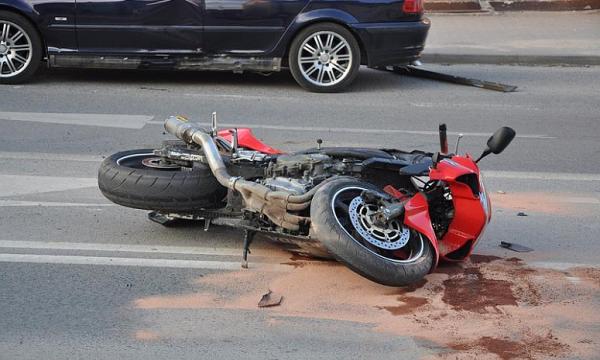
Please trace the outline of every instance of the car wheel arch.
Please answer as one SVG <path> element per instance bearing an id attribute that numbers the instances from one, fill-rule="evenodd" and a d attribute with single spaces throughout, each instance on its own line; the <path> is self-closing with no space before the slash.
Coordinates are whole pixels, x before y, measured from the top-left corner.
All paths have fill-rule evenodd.
<path id="1" fill-rule="evenodd" d="M 43 58 L 46 58 L 48 54 L 47 51 L 48 51 L 45 38 L 43 35 L 37 22 L 32 19 L 31 15 L 22 9 L 13 6 L 9 6 L 5 4 L 0 4 L 0 11 L 4 11 L 9 12 L 22 17 L 29 22 L 36 31 L 42 43 L 42 50 Z"/>

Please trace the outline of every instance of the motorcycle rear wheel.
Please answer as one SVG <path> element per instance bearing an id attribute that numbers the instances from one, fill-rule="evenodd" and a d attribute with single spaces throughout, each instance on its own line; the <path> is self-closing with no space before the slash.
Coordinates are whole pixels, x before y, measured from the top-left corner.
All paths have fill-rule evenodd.
<path id="1" fill-rule="evenodd" d="M 424 236 L 413 230 L 406 228 L 398 222 L 390 229 L 358 228 L 363 225 L 370 226 L 367 222 L 358 219 L 359 213 L 351 215 L 352 211 L 359 211 L 353 200 L 358 198 L 363 190 L 379 190 L 374 185 L 356 180 L 341 179 L 330 182 L 317 191 L 312 201 L 311 208 L 311 235 L 318 239 L 337 260 L 343 263 L 355 272 L 371 280 L 384 285 L 393 286 L 405 286 L 421 280 L 431 269 L 434 263 L 434 253 L 429 242 Z M 376 236 L 384 240 L 379 241 Z"/>
<path id="2" fill-rule="evenodd" d="M 198 163 L 192 168 L 188 168 L 161 164 L 153 153 L 153 149 L 136 149 L 117 153 L 105 159 L 100 166 L 98 174 L 98 185 L 104 196 L 113 202 L 127 207 L 168 212 L 192 212 L 200 209 L 221 207 L 227 192 L 226 188 L 219 184 L 208 167 Z"/>

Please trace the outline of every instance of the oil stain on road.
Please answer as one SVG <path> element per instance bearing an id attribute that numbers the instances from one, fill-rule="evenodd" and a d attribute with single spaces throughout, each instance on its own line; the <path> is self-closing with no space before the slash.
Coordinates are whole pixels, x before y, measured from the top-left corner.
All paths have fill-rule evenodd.
<path id="1" fill-rule="evenodd" d="M 335 262 L 315 261 L 296 257 L 290 260 L 288 270 L 281 272 L 239 271 L 209 275 L 198 279 L 187 294 L 160 295 L 137 299 L 132 306 L 145 311 L 163 311 L 167 309 L 225 309 L 260 312 L 268 315 L 268 326 L 285 326 L 285 319 L 296 317 L 347 321 L 371 325 L 374 331 L 411 337 L 440 345 L 432 350 L 432 359 L 544 359 L 551 357 L 568 355 L 580 359 L 593 359 L 600 351 L 598 301 L 600 297 L 599 273 L 597 269 L 580 268 L 563 271 L 531 268 L 518 259 L 476 255 L 467 262 L 442 266 L 425 280 L 410 287 L 399 289 L 378 285 L 355 274 Z M 268 289 L 283 295 L 284 299 L 280 306 L 267 309 L 257 309 L 257 302 Z M 156 323 L 143 330 L 162 338 L 176 337 L 172 326 Z"/>

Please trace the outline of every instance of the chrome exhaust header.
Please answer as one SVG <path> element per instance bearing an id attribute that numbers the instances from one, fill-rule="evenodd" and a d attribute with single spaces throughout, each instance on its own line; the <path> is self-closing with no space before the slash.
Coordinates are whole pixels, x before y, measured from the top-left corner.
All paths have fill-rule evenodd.
<path id="1" fill-rule="evenodd" d="M 320 186 L 327 182 L 326 180 L 303 195 L 294 195 L 289 192 L 273 190 L 259 183 L 248 181 L 240 177 L 231 176 L 228 171 L 211 134 L 214 130 L 210 132 L 202 129 L 191 123 L 185 118 L 181 116 L 171 116 L 165 120 L 164 127 L 167 132 L 188 143 L 199 145 L 204 153 L 207 163 L 218 182 L 225 187 L 237 191 L 241 194 L 248 209 L 264 214 L 276 224 L 290 230 L 298 230 L 300 224 L 309 224 L 309 218 L 291 214 L 287 211 L 300 211 L 309 207 L 313 195 Z"/>

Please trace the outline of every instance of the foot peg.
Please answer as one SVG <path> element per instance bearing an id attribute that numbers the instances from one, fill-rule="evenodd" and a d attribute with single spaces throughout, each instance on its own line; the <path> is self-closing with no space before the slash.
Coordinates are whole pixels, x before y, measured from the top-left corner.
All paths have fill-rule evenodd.
<path id="1" fill-rule="evenodd" d="M 177 219 L 168 215 L 163 214 L 159 212 L 153 211 L 147 214 L 148 218 L 148 219 L 154 222 L 164 226 L 166 227 L 170 226 L 176 222 L 177 222 Z"/>

